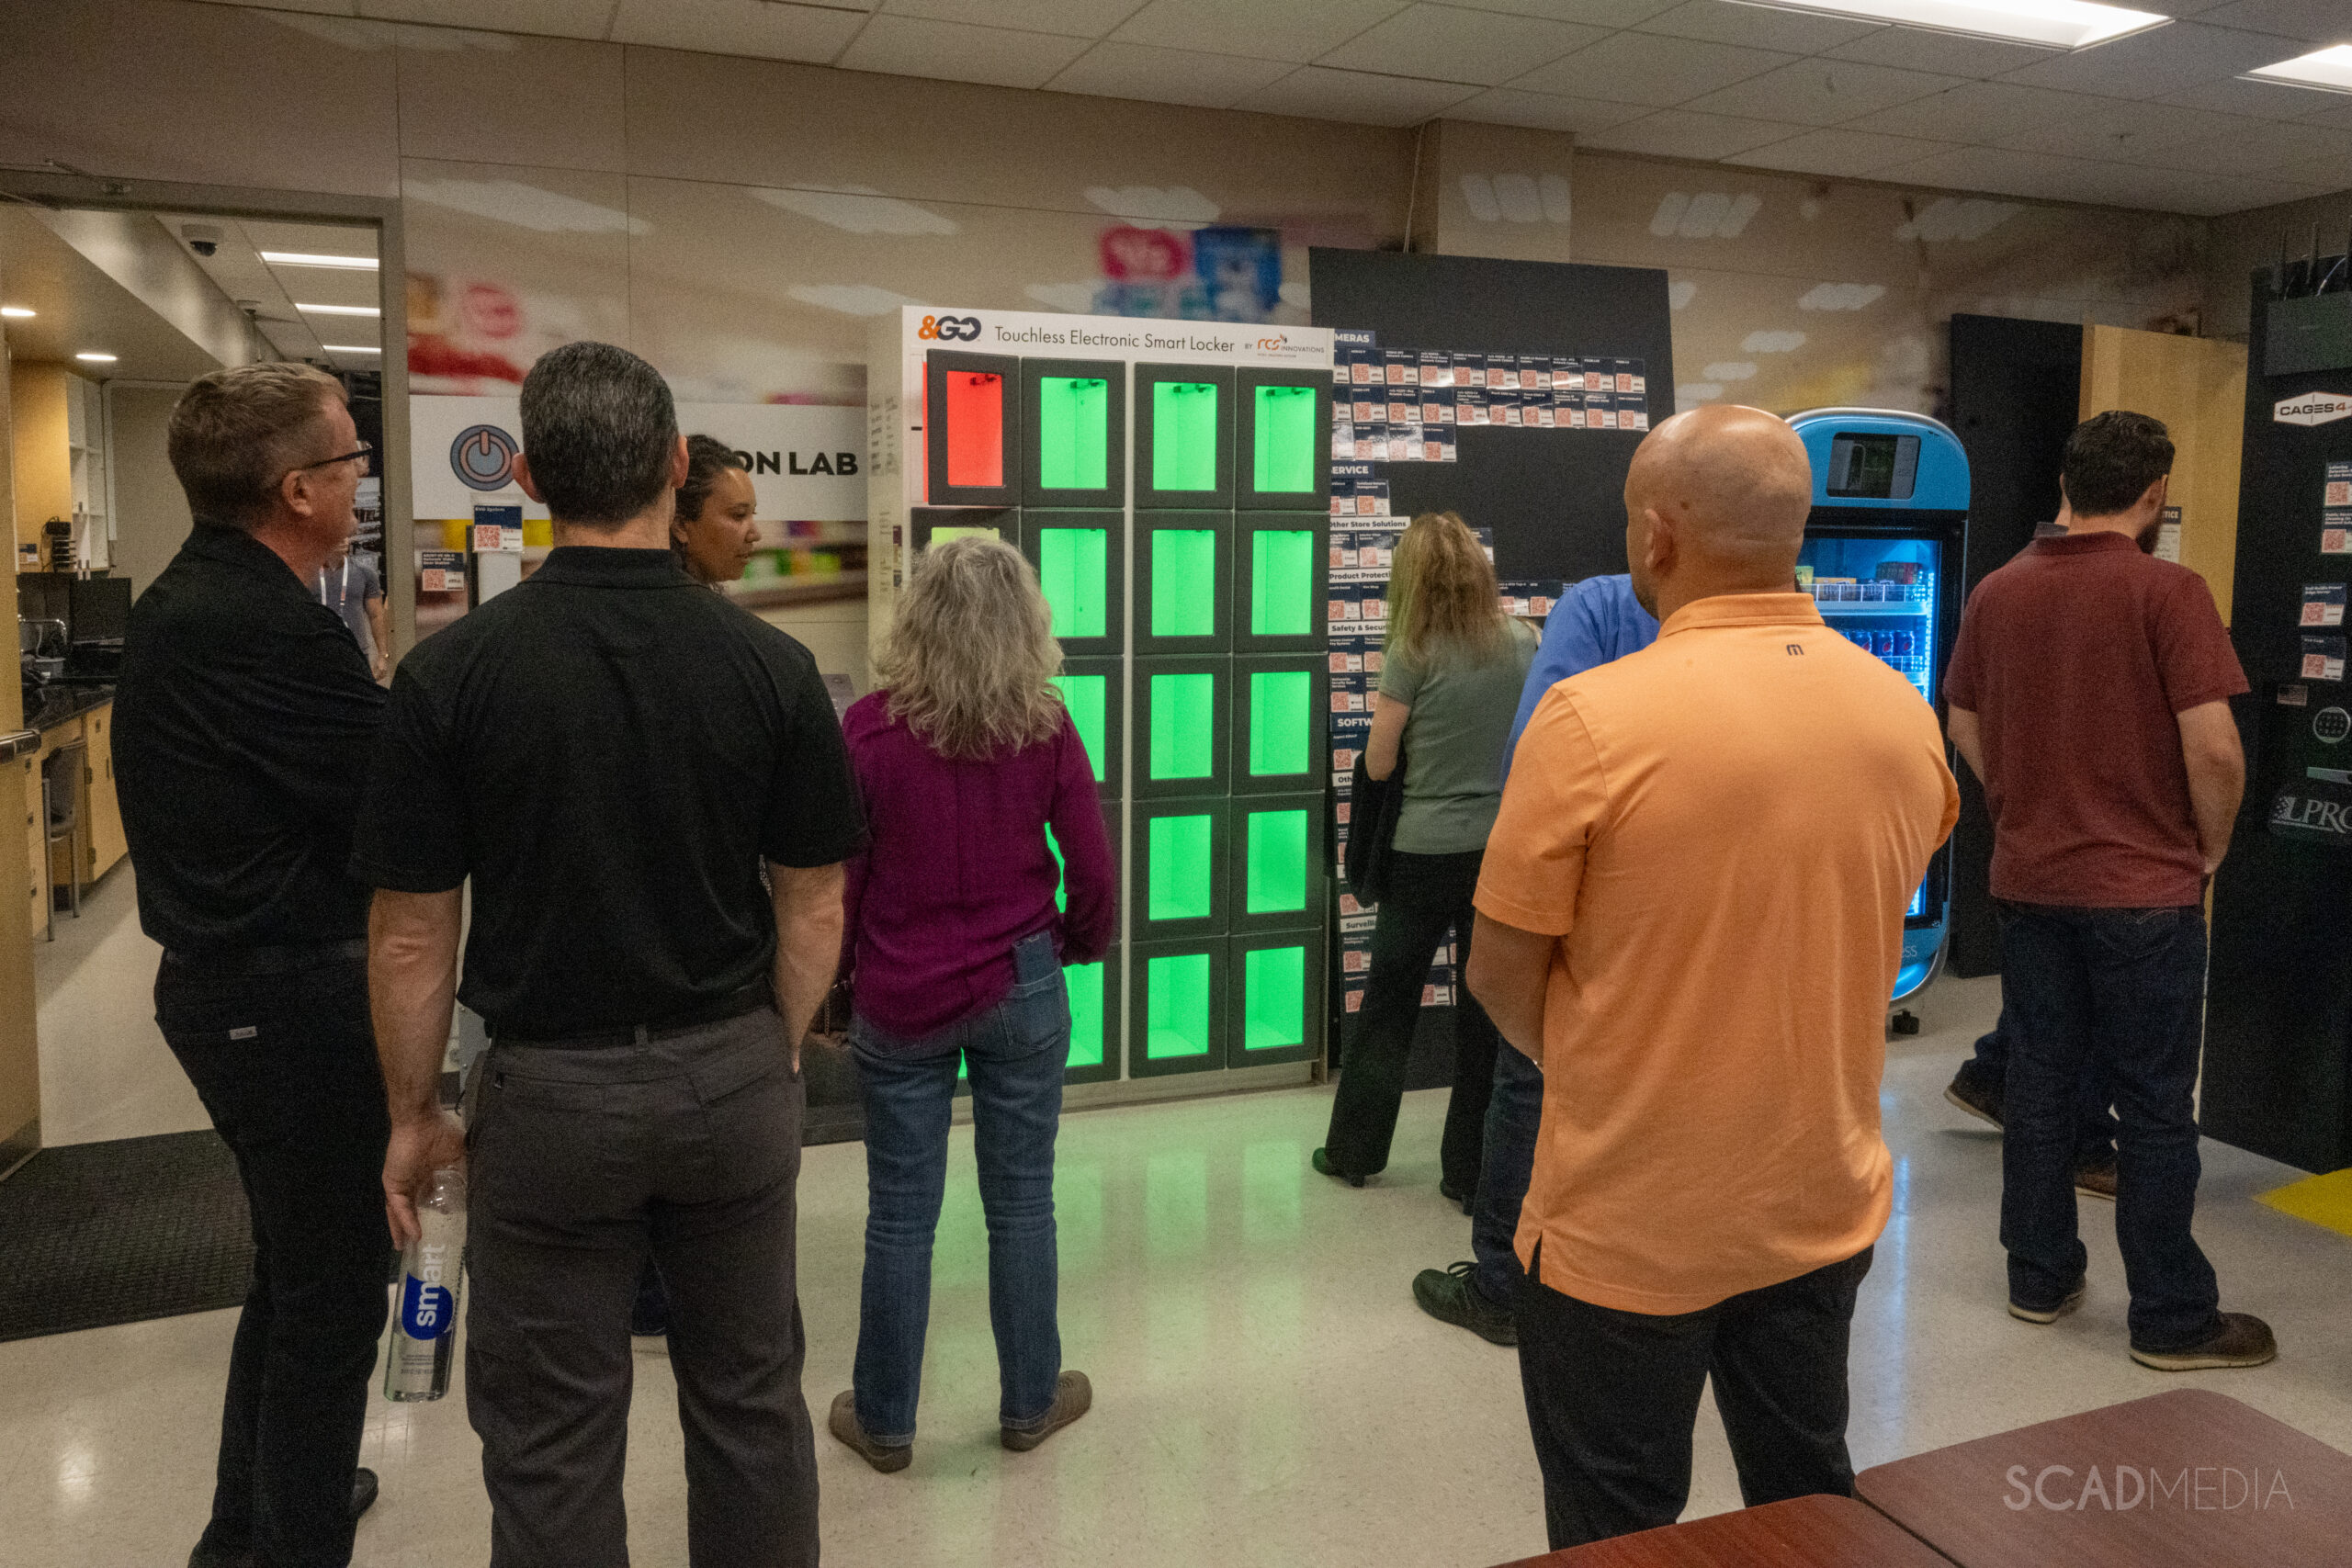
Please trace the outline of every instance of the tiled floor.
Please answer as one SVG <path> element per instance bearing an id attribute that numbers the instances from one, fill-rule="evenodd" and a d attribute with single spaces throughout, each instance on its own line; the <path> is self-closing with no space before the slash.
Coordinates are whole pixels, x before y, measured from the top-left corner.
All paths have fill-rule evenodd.
<path id="1" fill-rule="evenodd" d="M 195 1129 L 209 1125 L 206 1112 L 154 1025 L 152 992 L 161 949 L 139 928 L 134 874 L 126 859 L 85 892 L 79 919 L 62 910 L 55 916 L 55 942 L 34 942 L 41 1072 L 43 1143 L 50 1146 Z"/>
<path id="2" fill-rule="evenodd" d="M 1434 1192 L 1441 1096 L 1409 1096 L 1394 1167 L 1371 1189 L 1349 1191 L 1306 1170 L 1328 1111 L 1328 1090 L 1302 1089 L 1071 1115 L 1063 1127 L 1059 1176 L 1066 1356 L 1094 1377 L 1096 1412 L 1031 1456 L 997 1447 L 980 1216 L 969 1173 L 969 1129 L 958 1129 L 916 1461 L 906 1473 L 882 1477 L 820 1436 L 825 1556 L 834 1565 L 1023 1564 L 1409 1564 L 1474 1568 L 1542 1550 L 1540 1496 L 1511 1354 L 1421 1316 L 1407 1291 L 1413 1270 L 1466 1255 L 1466 1222 Z M 1883 1104 L 1899 1168 L 1898 1210 L 1865 1289 L 1855 1338 L 1853 1447 L 1860 1465 L 2190 1382 L 2222 1389 L 2337 1446 L 2352 1450 L 2352 1366 L 2342 1304 L 2352 1283 L 2352 1244 L 2250 1201 L 2293 1172 L 2210 1143 L 2199 1230 L 2222 1277 L 2226 1303 L 2270 1316 L 2285 1351 L 2268 1369 L 2166 1378 L 2126 1359 L 2122 1283 L 2107 1207 L 2086 1204 L 2093 1286 L 2084 1312 L 2046 1329 L 2007 1319 L 1996 1240 L 1997 1143 L 1939 1099 L 1954 1061 L 1996 1010 L 1990 982 L 1943 983 L 1927 1000 L 1927 1032 L 1893 1047 Z M 0 1346 L 0 1565 L 47 1568 L 177 1567 L 204 1516 L 228 1313 Z M 375 1568 L 470 1568 L 487 1558 L 487 1510 L 460 1400 L 374 1410 L 365 1456 L 383 1475 L 383 1499 L 360 1529 L 356 1562 Z M 801 1189 L 802 1285 L 811 1348 L 807 1391 L 819 1412 L 846 1382 L 854 1345 L 864 1197 L 861 1150 L 842 1145 L 809 1151 Z M 638 1564 L 683 1564 L 683 1493 L 671 1378 L 662 1359 L 641 1356 L 628 1495 Z M 1736 1486 L 1719 1427 L 1702 1415 L 1692 1512 L 1736 1506 Z"/>

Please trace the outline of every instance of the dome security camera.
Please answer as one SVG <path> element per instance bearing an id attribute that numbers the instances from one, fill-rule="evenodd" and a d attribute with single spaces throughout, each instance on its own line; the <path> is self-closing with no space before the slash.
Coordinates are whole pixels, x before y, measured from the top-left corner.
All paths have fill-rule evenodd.
<path id="1" fill-rule="evenodd" d="M 217 225 L 188 223 L 181 226 L 181 236 L 194 253 L 201 257 L 211 257 L 216 254 L 223 238 L 223 232 Z"/>

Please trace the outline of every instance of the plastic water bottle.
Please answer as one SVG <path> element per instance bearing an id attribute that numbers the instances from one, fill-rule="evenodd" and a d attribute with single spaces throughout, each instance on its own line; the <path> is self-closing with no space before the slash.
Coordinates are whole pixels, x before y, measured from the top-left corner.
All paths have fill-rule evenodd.
<path id="1" fill-rule="evenodd" d="M 447 1393 L 450 1381 L 460 1300 L 465 1235 L 465 1192 L 463 1173 L 455 1168 L 435 1171 L 430 1194 L 417 1208 L 420 1235 L 404 1250 L 385 1381 L 385 1397 L 400 1403 L 438 1400 Z"/>

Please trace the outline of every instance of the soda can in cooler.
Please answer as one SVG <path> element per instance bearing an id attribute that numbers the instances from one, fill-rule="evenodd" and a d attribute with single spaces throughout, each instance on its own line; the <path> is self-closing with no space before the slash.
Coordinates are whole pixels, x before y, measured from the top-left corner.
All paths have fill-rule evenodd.
<path id="1" fill-rule="evenodd" d="M 385 1378 L 385 1397 L 397 1403 L 438 1400 L 447 1393 L 450 1381 L 460 1302 L 466 1223 L 464 1177 L 458 1168 L 436 1170 L 428 1197 L 416 1207 L 420 1235 L 403 1252 Z"/>
<path id="2" fill-rule="evenodd" d="M 1872 651 L 1878 658 L 1886 659 L 1894 657 L 1894 632 L 1888 630 L 1880 630 L 1872 633 Z"/>

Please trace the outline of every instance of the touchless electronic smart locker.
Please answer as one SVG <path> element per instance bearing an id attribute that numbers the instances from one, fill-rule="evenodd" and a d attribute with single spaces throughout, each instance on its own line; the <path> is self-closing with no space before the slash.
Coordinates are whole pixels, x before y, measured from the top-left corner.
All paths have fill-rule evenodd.
<path id="1" fill-rule="evenodd" d="M 1326 642 L 1332 364 L 1329 332 L 1118 319 L 909 310 L 876 330 L 871 370 L 871 634 L 885 633 L 906 573 L 919 551 L 964 534 L 988 533 L 1017 547 L 1035 569 L 1065 661 L 1057 682 L 1091 761 L 1123 886 L 1121 942 L 1106 963 L 1068 971 L 1073 1010 L 1072 1081 L 1130 1078 L 1313 1059 L 1325 1040 L 1330 684 Z"/>
<path id="2" fill-rule="evenodd" d="M 1795 415 L 1790 422 L 1804 443 L 1814 475 L 1814 503 L 1798 567 L 1800 589 L 1811 592 L 1826 623 L 1905 675 L 1927 703 L 1935 703 L 1959 618 L 1959 572 L 1970 493 L 1966 457 L 1954 433 L 1932 418 L 1898 411 L 1826 409 Z M 1905 915 L 1902 962 L 1893 999 L 1899 1002 L 1928 983 L 1939 964 L 1948 916 L 1951 849 L 1940 846 Z"/>

